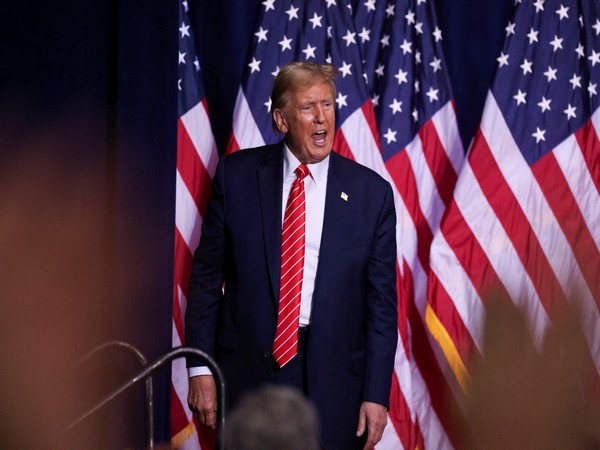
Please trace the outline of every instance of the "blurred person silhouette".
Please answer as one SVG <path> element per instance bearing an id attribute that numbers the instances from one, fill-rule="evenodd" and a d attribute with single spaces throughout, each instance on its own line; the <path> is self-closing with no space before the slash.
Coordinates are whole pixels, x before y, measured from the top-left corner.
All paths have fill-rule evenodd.
<path id="1" fill-rule="evenodd" d="M 225 450 L 320 450 L 318 435 L 318 418 L 314 406 L 297 390 L 289 387 L 270 385 L 246 395 L 231 413 L 227 419 L 225 430 Z"/>
<path id="2" fill-rule="evenodd" d="M 103 155 L 97 122 L 86 122 L 70 115 L 35 125 L 16 119 L 0 118 L 0 139 L 2 148 L 12 150 L 3 156 L 4 162 L 0 166 L 0 295 L 2 299 L 0 357 L 0 449 L 105 448 L 111 432 L 94 420 L 70 434 L 65 433 L 66 426 L 95 401 L 106 393 L 104 383 L 112 378 L 114 367 L 94 367 L 93 377 L 73 380 L 67 374 L 78 359 L 110 335 L 123 298 L 131 295 L 136 270 L 132 270 L 128 283 L 119 284 L 118 296 L 112 297 L 108 248 L 106 234 L 106 196 L 104 167 L 95 155 Z"/>
<path id="3" fill-rule="evenodd" d="M 540 350 L 536 347 L 529 330 L 525 314 L 508 299 L 497 296 L 487 300 L 483 345 L 483 358 L 471 369 L 472 377 L 466 400 L 466 412 L 470 435 L 468 448 L 492 450 L 521 449 L 600 449 L 600 406 L 585 393 L 586 374 L 597 369 L 586 366 L 587 343 L 582 331 L 575 306 L 567 307 L 547 329 Z"/>

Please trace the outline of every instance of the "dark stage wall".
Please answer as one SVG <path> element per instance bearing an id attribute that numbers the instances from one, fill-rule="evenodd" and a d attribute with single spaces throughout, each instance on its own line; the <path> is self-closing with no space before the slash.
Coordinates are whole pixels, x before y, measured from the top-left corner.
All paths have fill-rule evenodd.
<path id="1" fill-rule="evenodd" d="M 93 0 L 82 2 L 60 0 L 53 2 L 8 2 L 0 16 L 0 140 L 2 159 L 0 176 L 4 176 L 21 161 L 50 155 L 41 173 L 22 173 L 41 186 L 42 195 L 55 192 L 47 187 L 62 185 L 65 193 L 79 188 L 89 177 L 75 178 L 65 188 L 65 173 L 95 172 L 96 195 L 78 200 L 100 212 L 93 234 L 99 241 L 104 256 L 90 255 L 77 268 L 83 272 L 103 267 L 101 286 L 86 286 L 84 293 L 100 289 L 107 297 L 103 305 L 93 304 L 93 296 L 83 295 L 79 304 L 90 308 L 72 321 L 95 320 L 97 311 L 114 311 L 93 333 L 73 336 L 73 355 L 108 340 L 121 339 L 138 347 L 152 361 L 171 347 L 171 321 L 174 196 L 176 149 L 177 39 L 177 1 Z M 437 8 L 463 142 L 469 143 L 479 119 L 486 90 L 491 82 L 513 0 L 437 0 Z M 189 0 L 214 132 L 219 147 L 223 152 L 229 135 L 232 111 L 260 0 Z M 111 430 L 98 447 L 143 446 L 143 400 L 141 391 L 124 398 L 135 406 L 115 406 L 97 420 Z M 155 379 L 155 413 L 157 441 L 168 441 L 169 394 L 169 370 L 163 370 Z M 34 231 L 43 235 L 54 232 L 42 221 L 33 224 Z M 29 265 L 40 264 L 40 256 L 31 253 Z M 45 304 L 61 301 L 61 295 L 46 300 Z M 132 374 L 136 366 L 126 362 Z M 109 363 L 121 365 L 119 357 Z M 124 369 L 110 370 L 119 375 Z"/>

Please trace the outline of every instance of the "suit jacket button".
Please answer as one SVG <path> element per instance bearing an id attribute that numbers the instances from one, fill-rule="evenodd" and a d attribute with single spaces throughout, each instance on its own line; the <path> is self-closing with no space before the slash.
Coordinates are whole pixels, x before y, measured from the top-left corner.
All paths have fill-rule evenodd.
<path id="1" fill-rule="evenodd" d="M 269 351 L 265 351 L 263 354 L 263 355 L 265 359 L 269 359 L 271 357 L 271 353 Z"/>

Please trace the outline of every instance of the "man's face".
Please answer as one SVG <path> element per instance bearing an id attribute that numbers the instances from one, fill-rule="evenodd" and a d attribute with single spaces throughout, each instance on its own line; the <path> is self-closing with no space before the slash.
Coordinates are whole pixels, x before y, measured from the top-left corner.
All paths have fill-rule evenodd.
<path id="1" fill-rule="evenodd" d="M 274 117 L 279 130 L 286 135 L 286 141 L 292 153 L 304 164 L 319 162 L 328 156 L 332 148 L 335 126 L 335 105 L 331 85 L 325 81 L 320 81 L 310 87 L 299 89 L 291 93 L 288 101 L 284 107 L 274 111 Z"/>

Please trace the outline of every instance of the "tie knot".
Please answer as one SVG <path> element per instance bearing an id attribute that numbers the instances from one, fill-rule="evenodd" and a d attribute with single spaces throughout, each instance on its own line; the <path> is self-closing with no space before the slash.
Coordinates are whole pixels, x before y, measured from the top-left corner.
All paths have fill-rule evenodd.
<path id="1" fill-rule="evenodd" d="M 304 164 L 302 164 L 295 169 L 295 173 L 298 179 L 302 180 L 310 173 L 309 168 Z"/>

